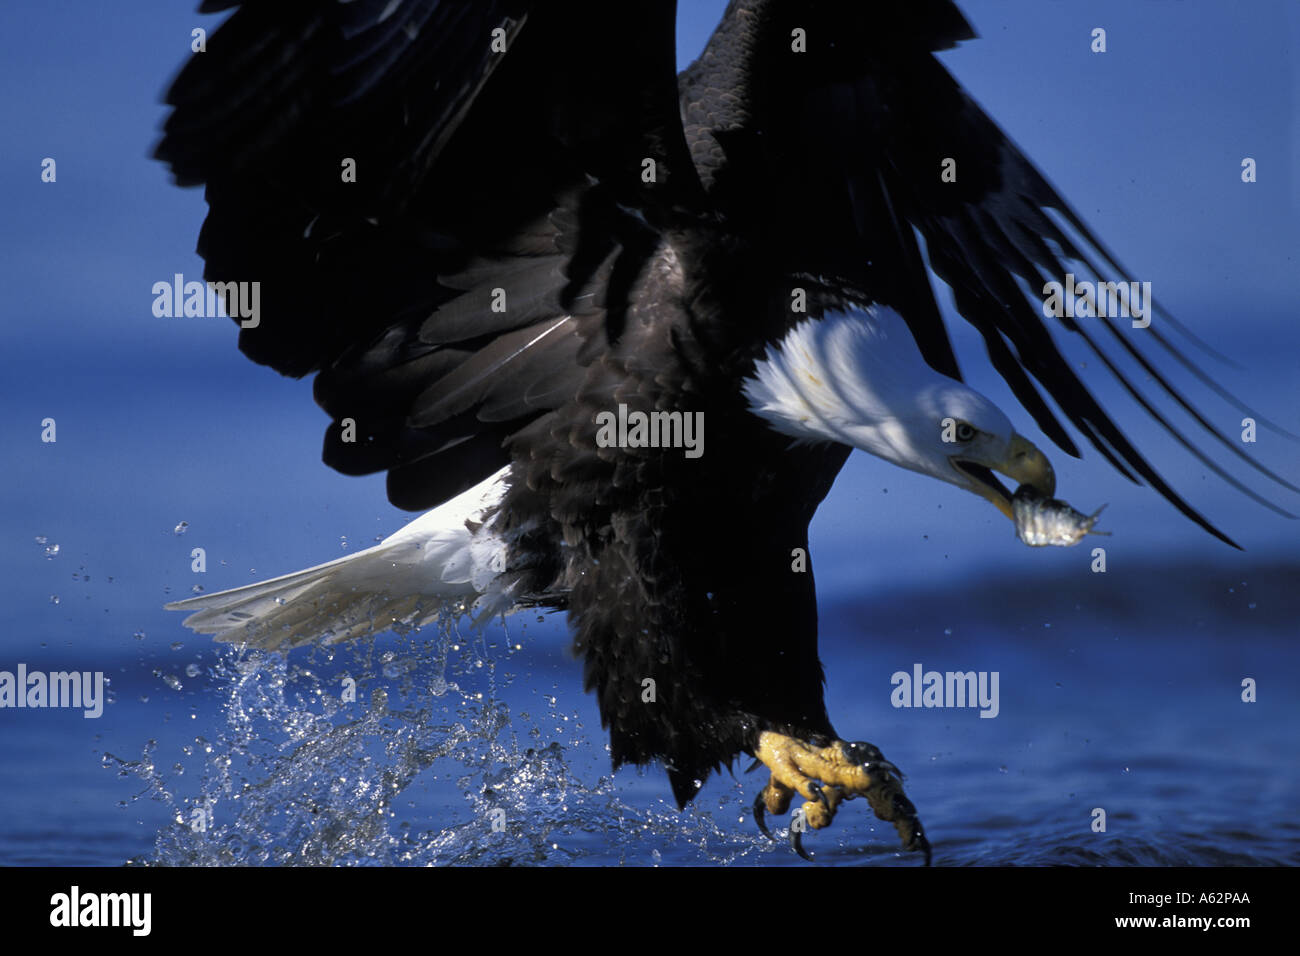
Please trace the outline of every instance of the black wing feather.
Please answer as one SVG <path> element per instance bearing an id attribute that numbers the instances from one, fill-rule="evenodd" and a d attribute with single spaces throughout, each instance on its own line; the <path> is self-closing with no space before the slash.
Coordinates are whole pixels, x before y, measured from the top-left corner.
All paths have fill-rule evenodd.
<path id="1" fill-rule="evenodd" d="M 326 431 L 325 462 L 350 475 L 388 469 L 390 498 L 402 507 L 429 508 L 507 463 L 512 436 L 577 394 L 586 362 L 617 337 L 632 287 L 654 249 L 643 221 L 662 219 L 699 192 L 677 115 L 672 2 L 543 4 L 532 0 L 357 0 L 209 3 L 204 9 L 239 8 L 180 73 L 167 97 L 174 108 L 157 151 L 182 185 L 206 183 L 210 211 L 198 243 L 209 281 L 260 280 L 262 323 L 241 331 L 239 348 L 252 358 L 293 377 L 317 372 L 314 396 L 335 421 Z M 640 179 L 645 156 L 659 166 L 653 184 Z M 356 182 L 342 182 L 343 160 L 355 160 Z M 491 47 L 495 27 L 505 30 L 505 53 Z"/>
<path id="2" fill-rule="evenodd" d="M 1123 476 L 1147 482 L 1189 518 L 1224 541 L 1233 544 L 1165 482 L 1084 385 L 1053 339 L 1036 292 L 1048 280 L 1063 281 L 1069 262 L 1082 263 L 1099 279 L 1098 261 L 1116 278 L 1127 273 L 1069 205 L 935 59 L 932 53 L 974 36 L 952 4 L 940 0 L 912 9 L 900 4 L 853 4 L 832 0 L 734 0 L 705 53 L 681 78 L 688 135 L 712 198 L 725 207 L 764 190 L 772 198 L 767 237 L 791 275 L 818 274 L 839 283 L 846 296 L 890 303 L 907 319 L 926 358 L 935 369 L 954 376 L 957 366 L 927 283 L 919 282 L 914 230 L 922 238 L 929 266 L 953 291 L 956 308 L 983 336 L 991 363 L 1042 430 L 1069 455 L 1079 454 L 1062 421 L 1070 422 Z M 1252 460 L 1179 391 L 1147 353 L 1156 346 L 1238 408 L 1246 408 L 1183 355 L 1155 326 L 1131 337 L 1107 323 L 1108 340 L 1113 339 L 1194 422 L 1266 477 L 1293 491 L 1295 487 Z M 1264 501 L 1201 451 L 1139 390 L 1080 323 L 1062 317 L 1060 327 L 1081 337 L 1139 406 L 1205 465 L 1257 501 Z M 795 28 L 805 31 L 807 52 L 792 52 L 790 39 Z M 941 181 L 941 162 L 956 159 L 956 182 Z M 1203 347 L 1157 305 L 1156 316 Z"/>

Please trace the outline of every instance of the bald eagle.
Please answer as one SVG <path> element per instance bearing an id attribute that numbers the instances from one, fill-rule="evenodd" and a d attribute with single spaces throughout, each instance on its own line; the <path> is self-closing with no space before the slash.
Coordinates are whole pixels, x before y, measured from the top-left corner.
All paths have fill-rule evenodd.
<path id="1" fill-rule="evenodd" d="M 1065 454 L 1079 456 L 1071 427 L 1127 478 L 1147 483 L 1205 531 L 1233 544 L 1167 484 L 1100 406 L 1058 349 L 1052 331 L 1080 337 L 1146 411 L 1216 473 L 1238 483 L 1171 425 L 1114 361 L 1119 354 L 1141 365 L 1149 383 L 1237 456 L 1242 453 L 1170 384 L 1161 363 L 1200 374 L 1179 345 L 1180 326 L 1157 308 L 1145 326 L 1108 316 L 1051 315 L 1038 291 L 1076 271 L 1116 278 L 1125 270 L 933 55 L 975 35 L 950 0 L 732 0 L 700 58 L 677 73 L 672 0 L 275 0 L 205 0 L 202 11 L 239 7 L 175 79 L 158 154 L 181 186 L 205 185 L 209 209 L 198 243 L 209 282 L 259 284 L 256 314 L 239 311 L 241 351 L 287 376 L 315 375 L 314 397 L 329 416 L 323 461 L 345 474 L 385 473 L 393 505 L 428 512 L 372 549 L 274 580 L 174 603 L 194 630 L 271 649 L 354 638 L 383 622 L 423 624 L 453 607 L 487 617 L 521 607 L 564 609 L 617 765 L 660 762 L 682 807 L 711 773 L 745 753 L 771 770 L 754 813 L 785 813 L 798 793 L 807 826 L 828 826 L 843 801 L 860 796 L 929 862 L 930 846 L 898 770 L 873 744 L 842 740 L 824 706 L 813 573 L 805 562 L 809 521 L 853 448 L 975 493 L 1016 521 L 1020 494 L 1047 501 L 1056 489 L 1052 465 L 993 403 L 964 384 L 928 275 L 943 279 L 1025 412 Z M 658 688 L 653 705 L 642 702 L 645 680 Z"/>

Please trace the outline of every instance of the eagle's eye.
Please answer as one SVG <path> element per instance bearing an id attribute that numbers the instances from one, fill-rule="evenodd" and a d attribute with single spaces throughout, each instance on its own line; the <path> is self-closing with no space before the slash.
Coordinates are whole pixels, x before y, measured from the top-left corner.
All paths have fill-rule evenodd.
<path id="1" fill-rule="evenodd" d="M 972 426 L 964 422 L 959 422 L 956 427 L 955 436 L 959 442 L 969 442 L 975 437 L 976 431 Z"/>

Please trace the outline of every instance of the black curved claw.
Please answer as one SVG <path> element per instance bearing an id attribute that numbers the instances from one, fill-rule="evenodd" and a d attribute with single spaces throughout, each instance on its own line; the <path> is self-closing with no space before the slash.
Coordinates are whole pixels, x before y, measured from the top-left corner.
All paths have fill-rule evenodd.
<path id="1" fill-rule="evenodd" d="M 767 838 L 773 842 L 778 842 L 768 828 L 765 821 L 765 808 L 764 795 L 761 790 L 753 805 L 753 815 L 756 823 L 759 829 Z"/>
<path id="2" fill-rule="evenodd" d="M 900 791 L 893 795 L 891 802 L 894 812 L 893 821 L 900 835 L 905 837 L 904 849 L 908 851 L 923 851 L 925 858 L 925 866 L 931 866 L 932 850 L 914 806 L 904 793 Z M 905 836 L 905 828 L 911 828 L 910 836 Z"/>
<path id="3" fill-rule="evenodd" d="M 808 862 L 814 862 L 813 855 L 805 850 L 802 844 L 802 826 L 796 826 L 793 820 L 790 830 L 790 838 L 792 847 L 798 855 Z"/>
<path id="4" fill-rule="evenodd" d="M 816 782 L 810 781 L 807 786 L 816 796 L 826 810 L 829 815 L 834 813 L 823 790 L 820 784 Z"/>
<path id="5" fill-rule="evenodd" d="M 916 828 L 913 837 L 903 848 L 908 851 L 923 851 L 925 860 L 925 866 L 931 866 L 932 854 L 932 850 L 930 845 L 922 830 L 918 819 L 916 822 Z"/>
<path id="6" fill-rule="evenodd" d="M 922 835 L 918 835 L 919 847 L 915 846 L 912 849 L 919 849 L 923 850 L 925 858 L 925 866 L 929 867 L 931 865 L 932 853 L 931 847 L 927 839 Z"/>
<path id="7" fill-rule="evenodd" d="M 854 763 L 862 764 L 883 759 L 883 754 L 873 745 L 863 741 L 844 743 L 845 756 Z"/>
<path id="8" fill-rule="evenodd" d="M 845 754 L 849 760 L 862 766 L 868 770 L 879 767 L 884 769 L 897 776 L 900 780 L 905 779 L 905 775 L 891 762 L 884 758 L 882 752 L 874 745 L 864 742 L 854 742 L 845 745 Z"/>
<path id="9" fill-rule="evenodd" d="M 869 762 L 863 765 L 868 771 L 882 769 L 896 776 L 900 780 L 905 779 L 905 775 L 891 762 L 882 758 L 879 760 Z"/>

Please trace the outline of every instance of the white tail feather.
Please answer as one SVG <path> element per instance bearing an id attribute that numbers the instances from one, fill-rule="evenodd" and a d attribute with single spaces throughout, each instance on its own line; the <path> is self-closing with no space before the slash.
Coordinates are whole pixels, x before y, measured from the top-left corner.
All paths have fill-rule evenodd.
<path id="1" fill-rule="evenodd" d="M 507 589 L 494 586 L 504 563 L 505 543 L 492 532 L 491 513 L 504 494 L 508 468 L 416 519 L 374 547 L 313 567 L 258 583 L 166 604 L 168 610 L 194 610 L 183 625 L 224 642 L 244 642 L 267 649 L 289 648 L 318 639 L 331 644 L 397 626 L 420 626 L 437 618 L 442 613 L 474 604 L 485 614 L 509 611 L 514 601 Z"/>

